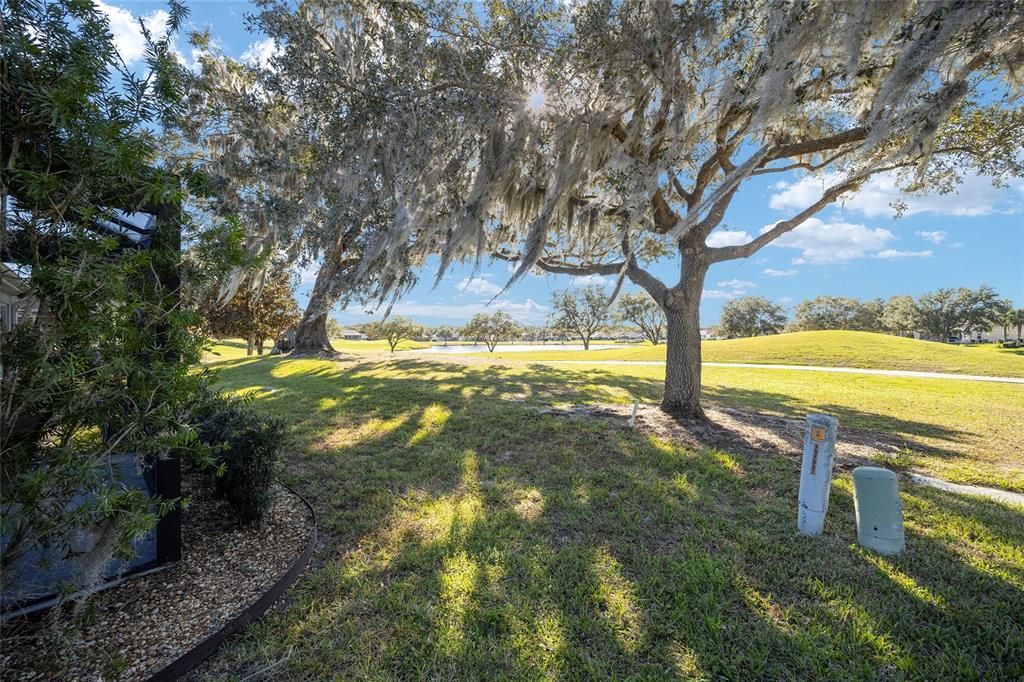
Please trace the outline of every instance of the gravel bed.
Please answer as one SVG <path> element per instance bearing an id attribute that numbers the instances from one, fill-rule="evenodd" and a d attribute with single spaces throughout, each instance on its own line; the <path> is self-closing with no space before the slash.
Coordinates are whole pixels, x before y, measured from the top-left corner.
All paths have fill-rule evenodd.
<path id="1" fill-rule="evenodd" d="M 278 485 L 272 511 L 261 527 L 238 528 L 226 503 L 213 498 L 198 474 L 185 474 L 182 491 L 191 497 L 191 505 L 183 513 L 183 560 L 158 572 L 130 579 L 89 599 L 78 618 L 53 613 L 45 618 L 5 624 L 0 642 L 0 680 L 144 680 L 217 631 L 266 592 L 290 567 L 308 543 L 313 521 L 301 499 Z"/>

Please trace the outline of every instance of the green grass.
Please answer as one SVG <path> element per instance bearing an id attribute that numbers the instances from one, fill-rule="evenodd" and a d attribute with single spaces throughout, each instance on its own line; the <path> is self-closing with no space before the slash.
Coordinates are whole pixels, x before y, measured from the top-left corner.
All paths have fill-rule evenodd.
<path id="1" fill-rule="evenodd" d="M 389 352 L 390 348 L 385 340 L 376 340 L 354 341 L 334 338 L 331 342 L 333 348 L 338 352 L 359 354 Z M 246 342 L 241 339 L 225 339 L 218 341 L 206 358 L 207 362 L 230 360 L 246 357 Z M 396 352 L 428 347 L 432 344 L 406 340 L 402 340 L 396 347 Z M 265 346 L 265 352 L 269 353 L 272 343 Z"/>
<path id="2" fill-rule="evenodd" d="M 763 337 L 705 342 L 702 347 L 703 359 L 710 362 L 729 362 L 856 367 L 975 374 L 994 376 L 1024 377 L 1024 353 L 1019 349 L 1000 349 L 994 344 L 965 347 L 864 332 L 836 331 L 817 331 L 792 333 Z M 631 348 L 584 351 L 546 351 L 494 354 L 499 357 L 522 360 L 607 360 L 662 361 L 665 356 L 664 346 L 645 345 Z"/>
<path id="3" fill-rule="evenodd" d="M 317 509 L 323 540 L 314 569 L 295 587 L 289 604 L 248 629 L 215 657 L 206 675 L 238 680 L 273 663 L 274 679 L 501 679 L 664 678 L 739 679 L 1019 678 L 1023 674 L 1024 526 L 1019 508 L 905 484 L 902 493 L 909 549 L 901 558 L 883 559 L 856 546 L 850 476 L 837 476 L 824 537 L 807 539 L 794 532 L 799 463 L 796 458 L 697 451 L 606 422 L 538 414 L 534 404 L 551 401 L 604 402 L 657 395 L 656 368 L 576 367 L 470 364 L 398 358 L 351 365 L 318 360 L 243 359 L 221 362 L 225 389 L 260 392 L 254 407 L 284 417 L 293 425 L 294 439 L 285 459 L 286 476 Z M 708 372 L 708 393 L 717 400 L 800 411 L 824 375 L 753 374 L 723 370 Z M 879 420 L 921 438 L 913 409 L 898 419 L 876 394 L 909 391 L 911 384 L 863 383 L 873 399 L 844 398 L 849 376 L 818 393 L 845 410 L 842 423 Z M 955 458 L 968 458 L 962 437 L 933 424 L 927 437 L 943 440 Z M 1010 386 L 1017 419 L 1010 427 L 1021 428 L 1021 389 Z M 931 390 L 946 382 L 917 380 Z"/>

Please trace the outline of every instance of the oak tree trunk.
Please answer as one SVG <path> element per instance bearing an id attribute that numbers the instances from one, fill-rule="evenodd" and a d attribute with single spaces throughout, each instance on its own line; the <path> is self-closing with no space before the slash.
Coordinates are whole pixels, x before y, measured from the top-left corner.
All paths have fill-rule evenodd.
<path id="1" fill-rule="evenodd" d="M 295 345 L 293 353 L 298 354 L 314 354 L 322 352 L 331 353 L 335 352 L 329 341 L 327 330 L 327 312 L 310 315 L 309 309 L 295 330 Z M 310 308 L 314 305 L 311 297 Z"/>
<path id="2" fill-rule="evenodd" d="M 331 309 L 340 299 L 338 276 L 346 268 L 358 263 L 358 258 L 345 259 L 346 250 L 345 241 L 342 234 L 325 255 L 314 284 L 306 310 L 296 329 L 293 353 L 302 354 L 335 353 L 328 336 L 327 327 L 327 320 Z"/>
<path id="3" fill-rule="evenodd" d="M 255 342 L 254 337 L 250 336 L 247 339 L 247 347 L 246 356 L 252 356 L 254 351 Z"/>
<path id="4" fill-rule="evenodd" d="M 667 292 L 662 304 L 667 320 L 665 381 L 661 408 L 672 416 L 689 419 L 705 417 L 701 405 L 701 346 L 699 310 L 707 264 L 684 257 L 681 282 Z"/>

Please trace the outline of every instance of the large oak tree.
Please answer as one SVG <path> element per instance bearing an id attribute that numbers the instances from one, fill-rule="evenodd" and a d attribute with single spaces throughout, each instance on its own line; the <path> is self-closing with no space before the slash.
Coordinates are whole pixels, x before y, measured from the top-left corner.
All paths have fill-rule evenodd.
<path id="1" fill-rule="evenodd" d="M 283 48 L 277 78 L 327 153 L 321 166 L 346 179 L 359 167 L 366 182 L 342 184 L 335 206 L 361 216 L 346 223 L 326 224 L 326 234 L 338 240 L 357 225 L 373 224 L 356 269 L 346 282 L 372 282 L 381 300 L 406 288 L 417 266 L 438 255 L 440 278 L 453 262 L 497 257 L 517 264 L 510 285 L 531 269 L 574 275 L 608 275 L 640 285 L 662 308 L 667 318 L 667 357 L 663 409 L 678 416 L 701 416 L 699 307 L 705 274 L 716 263 L 750 256 L 881 173 L 895 173 L 907 191 L 951 191 L 967 171 L 988 174 L 997 180 L 1022 173 L 1021 65 L 1024 61 L 1024 17 L 1015 2 L 870 1 L 842 3 L 777 0 L 577 2 L 568 7 L 504 2 L 486 4 L 483 17 L 444 3 L 384 4 L 311 0 L 297 10 L 269 2 L 259 21 Z M 823 189 L 803 206 L 741 245 L 713 246 L 707 243 L 744 184 L 759 176 L 816 173 Z M 678 262 L 677 276 L 665 282 L 647 268 L 652 261 L 670 256 Z"/>

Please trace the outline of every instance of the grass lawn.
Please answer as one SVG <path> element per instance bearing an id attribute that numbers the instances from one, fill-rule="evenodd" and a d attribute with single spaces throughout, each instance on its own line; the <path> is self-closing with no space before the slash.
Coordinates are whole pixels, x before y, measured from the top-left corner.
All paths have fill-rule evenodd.
<path id="1" fill-rule="evenodd" d="M 808 412 L 826 412 L 840 419 L 840 438 L 844 426 L 890 434 L 906 441 L 907 449 L 901 465 L 959 483 L 990 485 L 1024 493 L 1024 385 L 864 375 L 847 375 L 764 369 L 704 367 L 702 375 L 706 398 L 723 404 L 749 407 L 762 412 L 803 419 Z M 633 398 L 654 402 L 660 398 L 664 369 L 656 366 L 550 366 L 509 364 L 522 372 L 537 371 L 544 367 L 584 381 L 607 402 L 632 402 Z"/>
<path id="2" fill-rule="evenodd" d="M 224 360 L 223 386 L 236 391 L 261 390 L 255 407 L 287 418 L 295 435 L 285 461 L 286 476 L 316 507 L 324 539 L 315 568 L 298 585 L 288 606 L 247 629 L 213 660 L 208 676 L 239 679 L 276 661 L 274 679 L 382 679 L 719 678 L 738 679 L 1020 678 L 1024 673 L 1024 517 L 1018 508 L 906 484 L 902 491 L 909 551 L 891 560 L 862 551 L 855 543 L 851 478 L 836 478 L 824 537 L 804 538 L 794 532 L 799 463 L 795 457 L 694 450 L 606 422 L 538 414 L 535 404 L 549 401 L 604 402 L 658 394 L 656 368 L 507 366 L 401 358 L 352 364 L 281 358 Z M 822 375 L 714 370 L 706 376 L 713 399 L 800 412 L 815 394 L 838 413 L 843 424 L 877 421 L 919 438 L 945 443 L 950 461 L 981 457 L 965 449 L 984 427 L 966 419 L 956 430 L 912 401 L 899 412 L 895 396 L 913 389 L 870 376 L 855 390 L 850 376 L 824 387 Z M 1004 393 L 1016 416 L 1000 428 L 1022 429 L 1022 387 L 996 387 L 994 393 L 967 394 L 964 403 L 979 399 L 976 420 Z M 947 382 L 917 380 L 931 393 Z M 959 382 L 949 392 L 976 390 Z"/>
<path id="3" fill-rule="evenodd" d="M 246 342 L 241 339 L 226 339 L 217 341 L 215 346 L 206 358 L 207 362 L 212 362 L 237 359 L 246 357 Z M 374 353 L 389 352 L 390 348 L 385 340 L 350 341 L 342 339 L 334 339 L 330 341 L 336 351 L 348 353 Z M 428 347 L 432 344 L 406 340 L 402 340 L 396 347 L 396 352 L 401 351 Z M 273 344 L 269 343 L 265 348 L 265 352 L 268 353 Z"/>
<path id="4" fill-rule="evenodd" d="M 964 347 L 866 332 L 833 331 L 791 333 L 755 338 L 708 341 L 702 346 L 703 360 L 713 362 L 726 362 L 833 366 L 927 371 L 1018 377 L 1024 377 L 1024 349 L 1001 349 L 995 344 Z M 645 345 L 631 348 L 584 351 L 546 351 L 494 354 L 508 359 L 531 360 L 608 360 L 663 361 L 665 356 L 664 346 Z"/>

